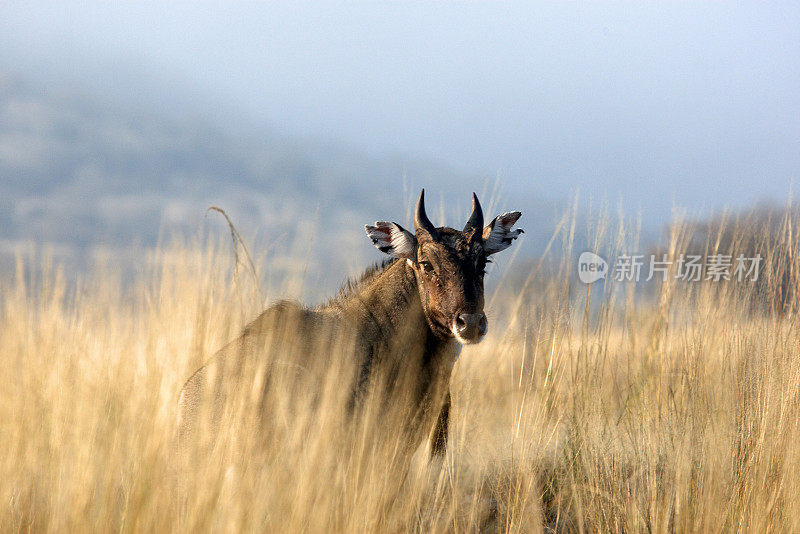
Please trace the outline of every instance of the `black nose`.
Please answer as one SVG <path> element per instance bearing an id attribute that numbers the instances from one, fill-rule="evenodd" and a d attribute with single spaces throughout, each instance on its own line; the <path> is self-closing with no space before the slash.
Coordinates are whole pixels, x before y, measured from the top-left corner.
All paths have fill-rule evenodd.
<path id="1" fill-rule="evenodd" d="M 469 342 L 473 342 L 478 340 L 485 335 L 488 329 L 488 322 L 484 313 L 478 313 L 470 314 L 462 313 L 456 318 L 454 326 L 455 333 L 463 340 Z"/>

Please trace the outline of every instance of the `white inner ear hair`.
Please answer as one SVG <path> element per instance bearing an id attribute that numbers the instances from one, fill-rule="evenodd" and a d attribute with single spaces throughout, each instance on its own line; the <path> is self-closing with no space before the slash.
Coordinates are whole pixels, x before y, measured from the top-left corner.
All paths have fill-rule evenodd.
<path id="1" fill-rule="evenodd" d="M 392 223 L 390 235 L 392 249 L 396 255 L 407 258 L 414 257 L 415 249 L 414 237 L 394 223 Z"/>
<path id="2" fill-rule="evenodd" d="M 395 223 L 384 221 L 377 221 L 374 226 L 369 225 L 365 225 L 366 232 L 376 246 L 383 252 L 399 258 L 413 258 L 415 253 L 415 238 L 401 227 Z"/>
<path id="3" fill-rule="evenodd" d="M 491 230 L 485 238 L 485 247 L 487 251 L 498 252 L 510 246 L 511 242 L 515 239 L 523 232 L 519 229 L 512 231 L 510 230 L 522 214 L 519 211 L 504 213 L 496 218 L 491 225 Z"/>

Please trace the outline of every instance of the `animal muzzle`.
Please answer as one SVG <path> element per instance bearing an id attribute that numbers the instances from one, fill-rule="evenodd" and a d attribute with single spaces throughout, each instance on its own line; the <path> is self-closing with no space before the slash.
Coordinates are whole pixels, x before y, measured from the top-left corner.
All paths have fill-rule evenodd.
<path id="1" fill-rule="evenodd" d="M 458 315 L 455 319 L 452 328 L 452 330 L 456 338 L 463 343 L 475 343 L 479 342 L 488 330 L 488 322 L 485 313 L 463 313 Z"/>

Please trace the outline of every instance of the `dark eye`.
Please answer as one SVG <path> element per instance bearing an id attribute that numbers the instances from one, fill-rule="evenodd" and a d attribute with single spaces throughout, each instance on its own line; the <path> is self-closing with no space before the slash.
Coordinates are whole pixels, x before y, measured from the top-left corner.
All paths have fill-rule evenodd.
<path id="1" fill-rule="evenodd" d="M 425 272 L 428 273 L 432 273 L 434 272 L 433 265 L 428 261 L 421 261 L 420 264 Z"/>

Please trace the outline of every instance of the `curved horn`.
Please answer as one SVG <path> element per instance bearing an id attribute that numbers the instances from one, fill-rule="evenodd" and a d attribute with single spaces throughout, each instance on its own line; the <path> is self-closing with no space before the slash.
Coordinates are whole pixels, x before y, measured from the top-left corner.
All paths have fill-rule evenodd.
<path id="1" fill-rule="evenodd" d="M 466 233 L 476 230 L 481 233 L 484 225 L 484 219 L 482 209 L 476 194 L 473 191 L 472 198 L 472 212 L 464 227 L 463 232 Z"/>
<path id="2" fill-rule="evenodd" d="M 437 230 L 428 218 L 425 210 L 424 197 L 424 189 L 422 189 L 416 206 L 415 217 L 415 229 L 423 229 L 434 236 Z"/>

